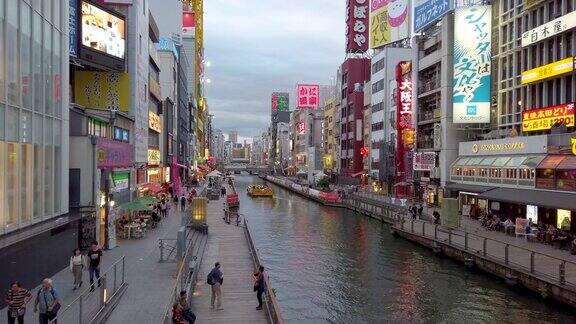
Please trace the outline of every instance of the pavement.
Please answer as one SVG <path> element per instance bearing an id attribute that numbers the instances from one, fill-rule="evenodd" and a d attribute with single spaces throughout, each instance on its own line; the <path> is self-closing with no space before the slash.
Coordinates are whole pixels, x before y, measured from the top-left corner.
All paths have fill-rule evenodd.
<path id="1" fill-rule="evenodd" d="M 192 300 L 192 309 L 197 317 L 197 323 L 222 323 L 249 324 L 268 323 L 266 310 L 256 310 L 257 303 L 256 294 L 253 290 L 253 274 L 255 269 L 247 240 L 242 226 L 236 226 L 234 221 L 227 225 L 223 219 L 223 198 L 218 201 L 211 201 L 208 205 L 208 216 L 207 221 L 209 229 L 206 251 L 200 269 Z M 212 310 L 210 306 L 211 292 L 211 286 L 206 283 L 206 277 L 217 261 L 221 263 L 221 269 L 224 279 L 222 287 L 222 304 L 223 310 Z"/>
<path id="2" fill-rule="evenodd" d="M 101 268 L 103 272 L 107 269 L 117 260 L 125 255 L 125 277 L 128 287 L 116 308 L 113 311 L 107 323 L 160 323 L 174 283 L 174 279 L 177 272 L 177 264 L 173 262 L 159 263 L 160 255 L 158 240 L 162 238 L 175 239 L 181 223 L 181 212 L 172 203 L 168 216 L 162 220 L 157 228 L 149 230 L 146 237 L 140 239 L 118 240 L 118 246 L 108 251 L 104 251 L 103 262 Z M 73 307 L 71 312 L 64 312 L 65 308 L 80 295 L 80 291 L 73 291 L 73 278 L 68 266 L 52 277 L 55 287 L 60 295 L 62 306 L 60 315 L 65 317 L 62 323 L 73 323 L 78 321 L 78 310 Z M 30 323 L 36 322 L 36 315 L 33 311 L 33 299 L 28 305 L 24 321 Z M 95 303 L 99 290 L 86 295 L 85 307 Z M 7 323 L 6 308 L 0 310 L 0 324 Z M 82 292 L 88 289 L 88 273 L 85 271 Z M 40 286 L 33 288 L 32 294 L 34 298 Z M 117 271 L 120 279 L 120 265 Z M 112 284 L 109 279 L 108 286 Z"/>

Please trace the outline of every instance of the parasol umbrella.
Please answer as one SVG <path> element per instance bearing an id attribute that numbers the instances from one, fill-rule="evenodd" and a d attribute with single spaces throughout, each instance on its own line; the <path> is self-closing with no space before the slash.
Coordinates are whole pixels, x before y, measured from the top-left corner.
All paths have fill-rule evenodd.
<path id="1" fill-rule="evenodd" d="M 147 211 L 152 209 L 146 204 L 140 201 L 135 201 L 126 203 L 119 206 L 118 207 L 118 208 L 129 211 Z"/>
<path id="2" fill-rule="evenodd" d="M 147 195 L 148 196 L 144 196 L 136 199 L 132 202 L 140 202 L 145 205 L 147 205 L 151 204 L 156 203 L 158 199 L 156 197 Z"/>

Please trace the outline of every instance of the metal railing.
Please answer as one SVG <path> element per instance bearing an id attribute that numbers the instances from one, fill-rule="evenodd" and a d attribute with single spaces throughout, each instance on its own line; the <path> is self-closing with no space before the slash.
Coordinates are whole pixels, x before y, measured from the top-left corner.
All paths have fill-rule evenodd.
<path id="1" fill-rule="evenodd" d="M 190 302 L 193 292 L 194 285 L 196 281 L 201 263 L 203 258 L 207 237 L 207 236 L 197 231 L 191 230 L 193 234 L 191 239 L 190 239 L 184 255 L 181 260 L 178 260 L 177 272 L 174 285 L 171 290 L 170 299 L 165 306 L 162 323 L 172 323 L 171 314 L 173 304 L 179 301 L 181 291 L 186 291 L 187 293 L 186 297 L 188 302 Z"/>
<path id="2" fill-rule="evenodd" d="M 515 244 L 477 234 L 459 230 L 452 230 L 444 228 L 442 226 L 419 220 L 409 220 L 404 218 L 397 221 L 400 229 L 414 234 L 432 239 L 439 243 L 446 244 L 483 257 L 487 259 L 507 266 L 515 269 L 547 280 L 555 284 L 566 285 L 576 288 L 576 262 L 564 259 L 542 252 L 540 252 Z"/>
<path id="3" fill-rule="evenodd" d="M 265 278 L 265 305 L 270 323 L 275 324 L 283 324 L 284 322 L 281 313 L 280 308 L 276 299 L 276 295 L 275 291 L 272 287 L 270 280 L 267 275 Z M 249 228 L 246 218 L 244 218 L 244 229 L 245 235 L 249 245 L 255 267 L 258 268 L 261 264 L 261 259 L 259 255 L 258 251 L 255 247 Z"/>
<path id="4" fill-rule="evenodd" d="M 124 292 L 127 286 L 125 279 L 125 255 L 117 260 L 104 272 L 100 275 L 100 286 L 94 292 L 90 292 L 89 284 L 82 293 L 68 305 L 63 305 L 56 318 L 49 323 L 61 322 L 62 323 L 76 323 L 80 324 L 87 323 L 91 323 L 98 320 L 104 313 L 110 304 Z"/>

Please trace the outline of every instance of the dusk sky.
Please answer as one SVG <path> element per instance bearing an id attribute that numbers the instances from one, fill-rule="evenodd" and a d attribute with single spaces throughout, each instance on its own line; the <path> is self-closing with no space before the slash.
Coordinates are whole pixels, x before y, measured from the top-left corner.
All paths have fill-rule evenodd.
<path id="1" fill-rule="evenodd" d="M 265 0 L 209 0 L 204 2 L 205 57 L 211 64 L 205 74 L 212 82 L 205 87 L 211 113 L 215 115 L 215 127 L 227 133 L 231 130 L 237 130 L 241 137 L 251 137 L 259 134 L 267 128 L 270 122 L 270 96 L 273 91 L 291 92 L 290 105 L 293 109 L 295 87 L 298 82 L 329 84 L 339 65 L 344 59 L 346 1 L 322 0 Z M 155 16 L 162 34 L 169 34 L 168 30 L 178 30 L 172 9 L 166 10 L 169 5 L 164 1 L 152 0 L 152 11 Z M 173 4 L 175 9 L 178 5 L 178 1 L 170 0 Z"/>

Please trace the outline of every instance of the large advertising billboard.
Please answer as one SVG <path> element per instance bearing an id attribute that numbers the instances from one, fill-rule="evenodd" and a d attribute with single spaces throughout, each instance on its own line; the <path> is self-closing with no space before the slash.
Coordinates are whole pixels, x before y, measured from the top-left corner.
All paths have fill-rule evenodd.
<path id="1" fill-rule="evenodd" d="M 414 143 L 413 111 L 412 84 L 412 66 L 411 61 L 401 61 L 396 65 L 397 97 L 396 126 L 398 134 L 397 139 L 396 157 L 397 177 L 397 182 L 404 182 L 410 178 L 412 168 L 407 168 L 411 163 L 411 157 L 407 159 L 407 152 Z"/>
<path id="2" fill-rule="evenodd" d="M 450 0 L 414 0 L 414 12 L 413 16 L 414 22 L 414 31 L 418 32 L 429 26 L 436 21 L 441 18 L 447 13 L 452 10 L 454 5 L 454 1 Z"/>
<path id="3" fill-rule="evenodd" d="M 93 72 L 84 71 L 76 71 L 74 76 L 75 84 L 74 91 L 76 103 L 84 107 L 94 109 L 128 112 L 130 107 L 130 79 L 128 73 Z"/>
<path id="4" fill-rule="evenodd" d="M 485 6 L 462 7 L 455 10 L 455 25 L 454 58 L 453 103 L 453 122 L 458 124 L 479 123 L 490 123 L 491 73 L 491 5 Z"/>
<path id="5" fill-rule="evenodd" d="M 320 101 L 319 94 L 319 85 L 305 84 L 297 84 L 297 108 L 304 108 L 315 109 L 319 107 L 319 99 Z"/>
<path id="6" fill-rule="evenodd" d="M 273 92 L 272 94 L 271 101 L 271 105 L 272 111 L 281 111 L 281 112 L 290 110 L 289 109 L 289 93 L 283 92 Z"/>
<path id="7" fill-rule="evenodd" d="M 346 53 L 362 53 L 368 51 L 369 25 L 369 0 L 347 0 L 347 16 L 346 23 L 347 21 L 346 34 Z"/>
<path id="8" fill-rule="evenodd" d="M 563 104 L 560 105 L 543 108 L 524 111 L 522 115 L 522 131 L 524 132 L 548 130 L 555 126 L 562 125 L 566 125 L 566 127 L 573 127 L 575 124 L 575 115 L 574 104 Z"/>
<path id="9" fill-rule="evenodd" d="M 569 13 L 523 33 L 521 43 L 522 47 L 525 47 L 549 38 L 557 36 L 567 31 L 576 27 L 576 10 Z"/>
<path id="10" fill-rule="evenodd" d="M 125 33 L 125 23 L 124 19 L 83 0 L 82 5 L 82 45 L 118 58 L 124 59 L 126 42 Z"/>
<path id="11" fill-rule="evenodd" d="M 372 0 L 370 7 L 370 48 L 376 48 L 410 37 L 410 20 L 411 8 L 409 0 Z"/>
<path id="12" fill-rule="evenodd" d="M 523 71 L 521 75 L 521 84 L 527 84 L 543 80 L 560 75 L 574 71 L 576 63 L 576 57 L 570 57 L 565 59 L 561 60 L 526 71 Z"/>

